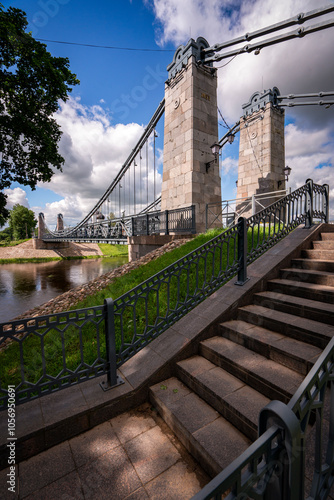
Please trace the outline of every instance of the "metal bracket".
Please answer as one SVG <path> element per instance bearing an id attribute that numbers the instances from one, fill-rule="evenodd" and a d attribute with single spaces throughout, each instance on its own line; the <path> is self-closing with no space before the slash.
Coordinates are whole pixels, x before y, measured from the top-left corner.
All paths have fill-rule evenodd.
<path id="1" fill-rule="evenodd" d="M 116 387 L 125 383 L 123 379 L 118 375 L 116 376 L 117 380 L 116 384 L 110 386 L 108 380 L 103 381 L 99 384 L 103 391 L 105 392 Z"/>

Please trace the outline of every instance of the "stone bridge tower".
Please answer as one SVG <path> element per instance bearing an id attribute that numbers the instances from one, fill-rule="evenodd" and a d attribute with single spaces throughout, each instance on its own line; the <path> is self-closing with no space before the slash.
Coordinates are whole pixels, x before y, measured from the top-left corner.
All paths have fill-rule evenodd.
<path id="1" fill-rule="evenodd" d="M 195 205 L 196 217 L 196 232 L 205 232 L 205 215 L 207 203 L 221 203 L 221 181 L 219 171 L 219 162 L 213 163 L 207 169 L 206 164 L 214 159 L 210 146 L 218 142 L 217 91 L 217 72 L 213 67 L 198 65 L 201 50 L 209 46 L 205 39 L 200 37 L 195 41 L 191 38 L 186 46 L 180 46 L 176 51 L 172 63 L 167 67 L 168 73 L 168 79 L 165 86 L 165 113 L 163 177 L 161 199 L 161 210 L 172 209 Z"/>
<path id="2" fill-rule="evenodd" d="M 64 226 L 63 215 L 59 213 L 57 216 L 57 222 L 56 231 L 62 231 L 64 230 Z"/>
<path id="3" fill-rule="evenodd" d="M 280 94 L 278 88 L 274 88 L 261 92 L 255 92 L 247 103 L 242 106 L 244 114 L 240 121 L 239 167 L 238 172 L 237 198 L 245 198 L 257 194 L 261 194 L 286 189 L 284 172 L 285 162 L 284 131 L 284 110 L 278 106 L 277 98 Z M 266 199 L 263 205 L 267 206 L 278 199 Z M 262 208 L 258 207 L 258 211 Z"/>

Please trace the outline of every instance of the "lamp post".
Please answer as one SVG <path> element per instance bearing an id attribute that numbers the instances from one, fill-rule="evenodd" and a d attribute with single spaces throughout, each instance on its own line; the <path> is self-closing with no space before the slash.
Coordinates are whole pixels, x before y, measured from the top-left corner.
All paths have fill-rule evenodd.
<path id="1" fill-rule="evenodd" d="M 285 179 L 287 183 L 288 181 L 288 179 L 290 175 L 292 169 L 288 166 L 286 166 L 283 171 L 285 175 Z"/>
<path id="2" fill-rule="evenodd" d="M 214 159 L 209 162 L 206 163 L 206 172 L 208 172 L 208 170 L 212 163 L 217 163 L 217 160 L 219 153 L 221 147 L 220 146 L 218 143 L 214 143 L 211 147 L 212 154 L 214 155 Z"/>

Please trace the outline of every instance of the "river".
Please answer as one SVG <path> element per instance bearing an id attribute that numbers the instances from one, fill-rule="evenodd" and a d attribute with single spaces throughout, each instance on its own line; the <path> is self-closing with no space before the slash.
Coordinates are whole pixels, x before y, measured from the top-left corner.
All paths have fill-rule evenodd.
<path id="1" fill-rule="evenodd" d="M 4 264 L 0 265 L 0 323 L 10 320 L 29 310 L 42 304 L 70 289 L 81 285 L 128 262 L 127 257 L 112 258 L 67 260 L 38 263 L 10 264 Z"/>

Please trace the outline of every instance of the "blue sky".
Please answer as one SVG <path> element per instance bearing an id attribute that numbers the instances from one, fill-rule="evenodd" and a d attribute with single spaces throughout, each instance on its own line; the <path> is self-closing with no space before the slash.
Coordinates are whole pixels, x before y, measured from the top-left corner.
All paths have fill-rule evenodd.
<path id="1" fill-rule="evenodd" d="M 71 69 L 82 83 L 73 90 L 70 100 L 59 111 L 57 118 L 64 132 L 59 150 L 65 159 L 64 174 L 56 174 L 50 184 L 40 185 L 34 193 L 28 188 L 14 184 L 8 192 L 9 206 L 16 202 L 22 203 L 38 212 L 43 210 L 50 225 L 60 211 L 71 224 L 78 222 L 92 207 L 116 174 L 164 95 L 164 82 L 167 77 L 166 67 L 171 62 L 177 46 L 192 37 L 205 36 L 211 44 L 220 42 L 312 9 L 332 3 L 328 0 L 256 0 L 252 1 L 208 0 L 204 3 L 198 0 L 41 0 L 1 0 L 5 7 L 12 6 L 26 11 L 30 29 L 35 38 L 89 44 L 153 50 L 116 50 L 46 42 L 48 50 L 55 56 L 69 57 Z M 218 71 L 218 104 L 227 122 L 232 125 L 241 117 L 242 106 L 256 90 L 278 86 L 282 94 L 334 90 L 334 69 L 333 58 L 334 28 L 322 33 L 263 50 L 259 56 L 241 55 Z M 291 108 L 286 115 L 286 163 L 293 167 L 290 186 L 297 187 L 309 176 L 319 183 L 334 181 L 332 160 L 333 156 L 334 120 L 333 107 L 329 110 Z M 222 153 L 222 187 L 223 199 L 235 198 L 235 182 L 237 178 L 238 144 L 238 139 L 232 146 L 226 145 Z M 158 146 L 162 152 L 163 130 L 160 124 Z M 220 136 L 226 131 L 220 127 Z"/>

